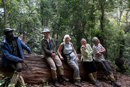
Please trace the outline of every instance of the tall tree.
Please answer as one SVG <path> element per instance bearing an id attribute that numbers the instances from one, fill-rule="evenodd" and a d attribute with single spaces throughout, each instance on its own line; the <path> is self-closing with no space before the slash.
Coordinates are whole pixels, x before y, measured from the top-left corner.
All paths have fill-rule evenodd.
<path id="1" fill-rule="evenodd" d="M 2 0 L 4 8 L 4 26 L 6 29 L 7 25 L 7 15 L 6 8 L 6 4 L 5 0 Z"/>

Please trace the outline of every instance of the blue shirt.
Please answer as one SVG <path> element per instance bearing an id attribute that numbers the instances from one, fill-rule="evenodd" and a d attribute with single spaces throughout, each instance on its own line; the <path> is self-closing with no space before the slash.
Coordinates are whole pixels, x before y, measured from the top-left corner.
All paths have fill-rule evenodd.
<path id="1" fill-rule="evenodd" d="M 51 44 L 52 43 L 48 42 L 50 49 L 51 51 L 52 49 Z"/>

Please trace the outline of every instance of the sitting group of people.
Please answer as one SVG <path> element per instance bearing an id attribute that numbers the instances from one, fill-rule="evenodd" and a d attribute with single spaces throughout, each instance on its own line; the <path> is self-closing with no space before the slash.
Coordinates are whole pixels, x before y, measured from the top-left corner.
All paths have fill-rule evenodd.
<path id="1" fill-rule="evenodd" d="M 59 81 L 65 81 L 65 82 L 69 81 L 64 74 L 64 69 L 61 60 L 62 60 L 66 61 L 69 66 L 74 70 L 73 79 L 74 85 L 81 87 L 81 82 L 80 84 L 81 79 L 80 76 L 80 72 L 78 64 L 79 59 L 77 54 L 72 43 L 70 41 L 71 39 L 69 35 L 65 35 L 63 41 L 60 45 L 58 49 L 59 50 L 56 50 L 56 46 L 54 41 L 50 36 L 50 32 L 48 28 L 45 28 L 42 32 L 44 35 L 43 40 L 42 38 L 41 44 L 43 52 L 43 54 L 46 60 L 50 66 L 53 82 L 56 87 L 58 87 L 60 86 L 58 82 L 57 73 L 57 68 L 60 75 Z M 81 49 L 80 47 L 81 53 L 81 60 L 83 63 L 83 65 L 90 79 L 95 86 L 100 87 L 100 83 L 97 80 L 97 67 L 102 69 L 102 70 L 107 78 L 111 81 L 111 85 L 117 87 L 121 87 L 121 85 L 117 83 L 112 72 L 111 68 L 108 64 L 104 57 L 103 53 L 106 51 L 104 47 L 100 44 L 100 40 L 96 37 L 95 36 L 92 40 L 93 44 L 94 42 L 93 50 L 91 47 L 83 37 L 81 40 Z M 1 43 L 1 47 L 3 55 L 2 56 L 2 65 L 9 67 L 14 71 L 12 78 L 8 87 L 13 87 L 12 85 L 16 86 L 17 81 L 21 87 L 26 87 L 24 80 L 21 74 L 22 66 L 21 62 L 22 64 L 24 61 L 24 55 L 22 49 L 28 50 L 26 51 L 31 54 L 29 47 L 28 47 L 17 37 L 13 35 L 13 30 L 10 28 L 6 28 L 4 31 L 5 36 L 6 36 L 5 40 Z M 92 55 L 93 53 L 93 57 Z"/>

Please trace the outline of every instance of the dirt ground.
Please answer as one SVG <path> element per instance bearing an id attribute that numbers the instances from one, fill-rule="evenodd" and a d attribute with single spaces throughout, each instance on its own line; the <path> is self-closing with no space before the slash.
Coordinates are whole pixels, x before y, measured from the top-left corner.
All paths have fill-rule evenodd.
<path id="1" fill-rule="evenodd" d="M 122 85 L 122 87 L 130 87 L 130 76 L 127 76 L 122 74 L 118 74 L 117 84 L 118 83 Z M 112 87 L 114 86 L 111 86 L 110 81 L 109 81 L 105 79 L 103 80 L 98 80 L 100 83 L 100 87 Z M 95 86 L 89 82 L 85 81 L 82 81 L 81 83 L 82 87 L 97 87 Z M 60 87 L 76 87 L 72 82 L 68 82 L 67 81 L 66 86 L 64 86 L 61 84 L 60 83 Z M 43 84 L 39 84 L 37 85 L 35 84 L 31 85 L 33 84 L 28 84 L 27 87 L 47 87 L 47 86 L 43 86 Z M 53 83 L 49 83 L 48 87 L 49 86 L 50 87 L 55 87 L 51 84 Z"/>

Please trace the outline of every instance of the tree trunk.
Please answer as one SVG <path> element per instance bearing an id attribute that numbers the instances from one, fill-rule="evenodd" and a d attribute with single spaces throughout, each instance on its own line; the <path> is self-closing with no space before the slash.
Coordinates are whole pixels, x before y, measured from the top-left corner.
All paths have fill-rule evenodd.
<path id="1" fill-rule="evenodd" d="M 101 13 L 100 26 L 102 34 L 101 39 L 100 40 L 102 45 L 104 45 L 104 38 L 105 40 L 104 33 L 103 21 L 104 19 L 104 7 L 102 2 L 101 5 Z"/>
<path id="2" fill-rule="evenodd" d="M 104 28 L 103 22 L 104 20 L 104 6 L 105 6 L 103 2 L 99 2 L 100 4 L 101 9 L 101 13 L 100 26 L 101 30 L 100 30 L 102 33 L 102 35 L 100 39 L 101 44 L 106 48 L 105 58 L 107 58 L 107 50 L 105 41 Z"/>
<path id="3" fill-rule="evenodd" d="M 7 15 L 6 8 L 6 4 L 5 0 L 2 0 L 4 8 L 4 26 L 6 29 L 7 25 Z"/>

